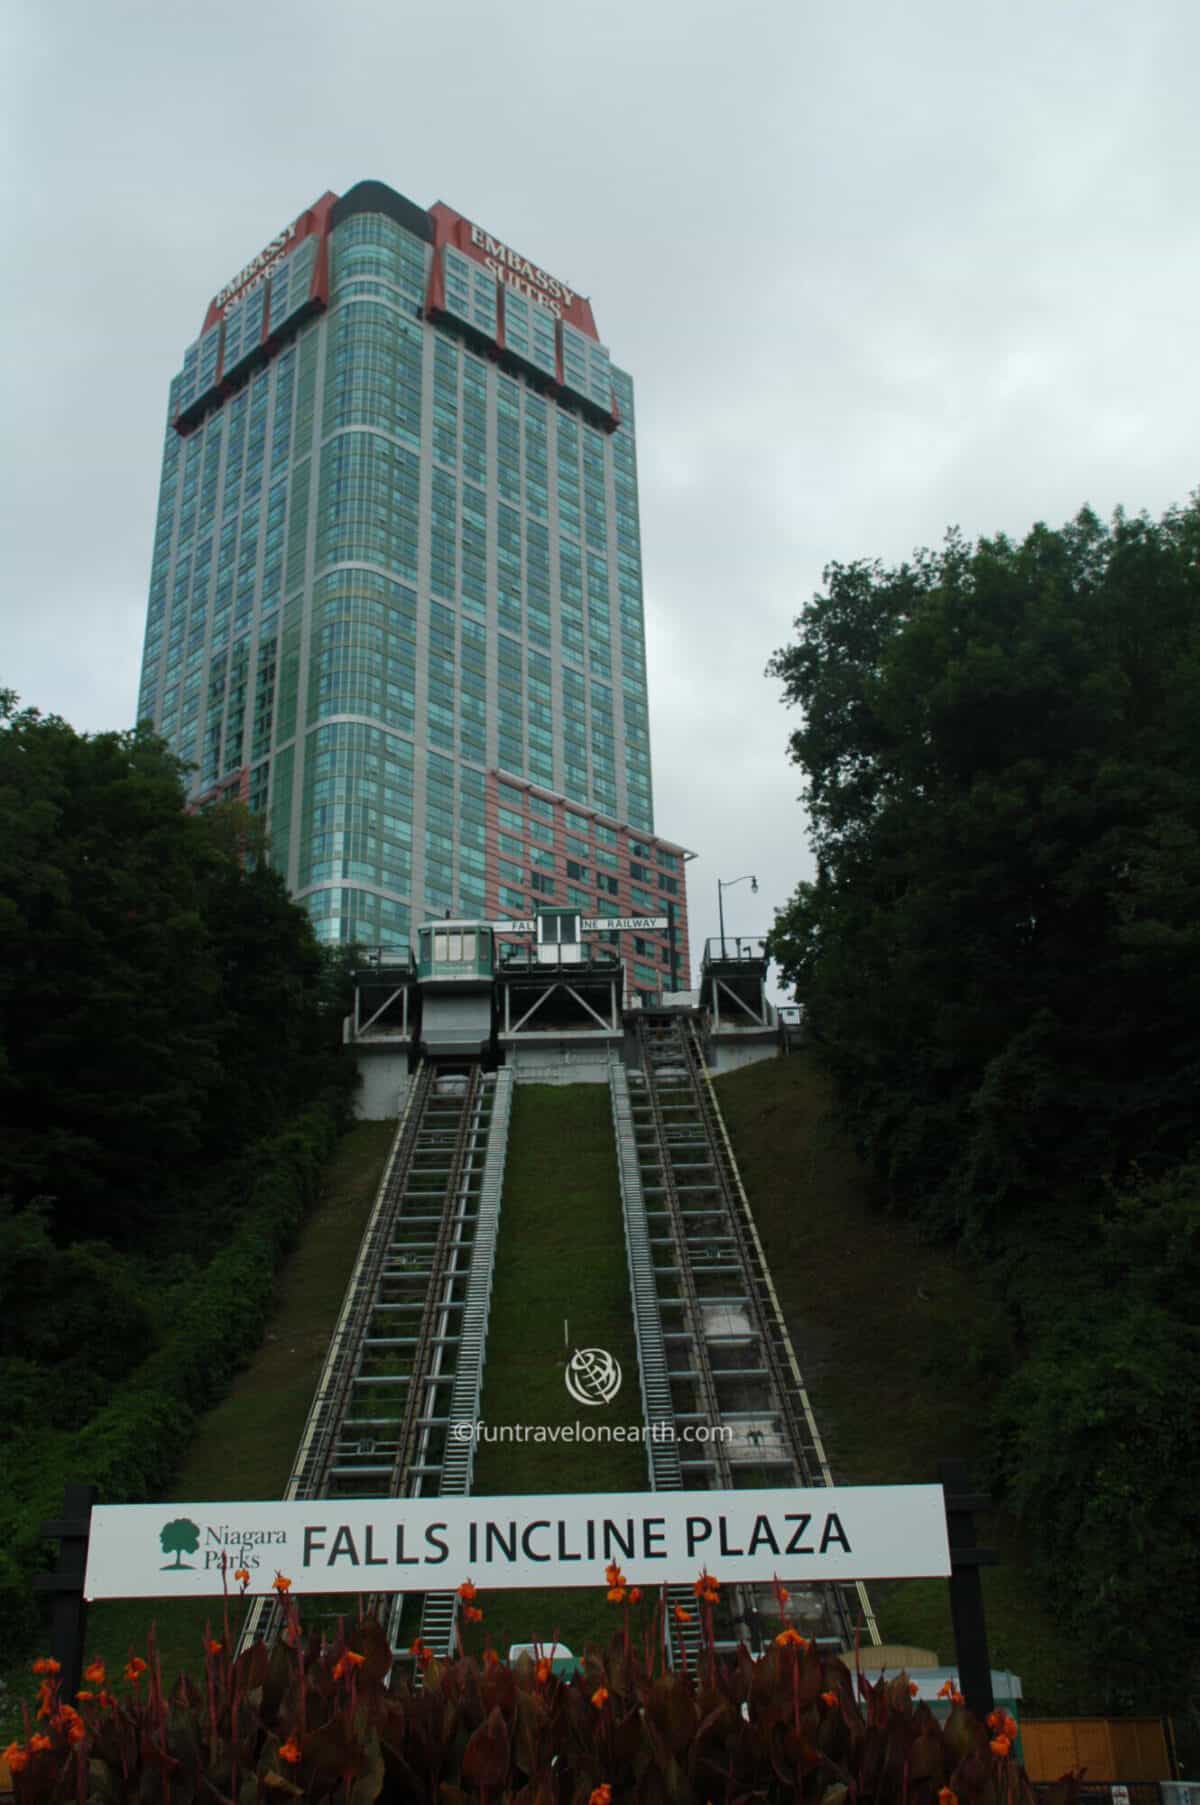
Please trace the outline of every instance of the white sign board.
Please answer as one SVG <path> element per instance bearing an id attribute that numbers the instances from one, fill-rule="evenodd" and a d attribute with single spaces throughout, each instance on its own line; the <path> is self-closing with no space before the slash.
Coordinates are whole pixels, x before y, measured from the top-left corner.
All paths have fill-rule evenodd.
<path id="1" fill-rule="evenodd" d="M 598 933 L 655 931 L 667 929 L 670 925 L 668 916 L 581 917 L 581 931 Z M 535 919 L 514 918 L 505 920 L 494 920 L 484 924 L 497 932 L 529 934 L 536 930 Z"/>
<path id="2" fill-rule="evenodd" d="M 223 1569 L 232 1592 L 237 1569 L 249 1572 L 249 1593 L 268 1593 L 278 1571 L 290 1579 L 294 1593 L 452 1590 L 469 1577 L 481 1589 L 602 1585 L 606 1563 L 616 1560 L 631 1584 L 690 1583 L 704 1567 L 721 1582 L 834 1581 L 949 1575 L 950 1564 L 942 1489 L 931 1485 L 653 1493 L 99 1506 L 93 1510 L 84 1598 L 220 1595 Z"/>
<path id="3" fill-rule="evenodd" d="M 600 933 L 667 929 L 670 920 L 665 916 L 636 916 L 584 918 L 581 924 L 583 931 Z"/>

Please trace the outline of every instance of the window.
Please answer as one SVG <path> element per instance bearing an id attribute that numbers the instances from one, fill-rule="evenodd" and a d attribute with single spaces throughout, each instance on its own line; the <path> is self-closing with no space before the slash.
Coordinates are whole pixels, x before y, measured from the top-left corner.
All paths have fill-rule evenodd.
<path id="1" fill-rule="evenodd" d="M 566 862 L 566 870 L 568 878 L 581 882 L 588 882 L 588 868 L 569 858 Z"/>
<path id="2" fill-rule="evenodd" d="M 476 934 L 471 933 L 436 931 L 433 937 L 434 946 L 433 957 L 435 962 L 458 963 L 474 962 L 476 954 Z"/>
<path id="3" fill-rule="evenodd" d="M 554 884 L 551 878 L 539 872 L 534 872 L 531 877 L 531 886 L 534 891 L 545 896 L 554 896 Z"/>

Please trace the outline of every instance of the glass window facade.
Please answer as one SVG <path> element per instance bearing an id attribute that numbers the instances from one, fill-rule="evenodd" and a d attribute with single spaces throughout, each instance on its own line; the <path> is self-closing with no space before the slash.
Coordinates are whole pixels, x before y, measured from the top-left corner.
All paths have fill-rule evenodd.
<path id="1" fill-rule="evenodd" d="M 199 803 L 235 782 L 268 824 L 269 854 L 326 939 L 388 945 L 407 940 L 425 915 L 475 916 L 519 894 L 519 910 L 554 893 L 590 908 L 617 892 L 601 827 L 574 838 L 571 867 L 555 862 L 552 811 L 531 794 L 499 812 L 508 855 L 502 871 L 487 799 L 488 775 L 502 769 L 583 809 L 652 836 L 653 823 L 632 384 L 601 345 L 448 244 L 437 250 L 411 202 L 370 209 L 350 203 L 334 202 L 326 231 L 305 236 L 189 347 L 169 395 L 138 707 L 192 764 L 192 798 Z M 679 872 L 667 855 L 653 875 L 656 910 Z M 440 257 L 444 309 L 430 314 L 434 256 Z M 480 338 L 496 344 L 501 358 L 480 355 Z M 318 277 L 327 284 L 327 306 L 314 302 Z"/>

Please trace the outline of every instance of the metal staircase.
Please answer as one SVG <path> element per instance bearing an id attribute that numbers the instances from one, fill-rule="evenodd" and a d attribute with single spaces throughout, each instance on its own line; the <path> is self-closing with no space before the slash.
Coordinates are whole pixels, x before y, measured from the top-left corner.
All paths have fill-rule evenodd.
<path id="1" fill-rule="evenodd" d="M 452 1398 L 478 1402 L 511 1097 L 511 1075 L 443 1071 L 425 1062 L 410 1081 L 403 1115 L 339 1315 L 285 1494 L 286 1499 L 436 1495 L 446 1477 L 460 1475 L 463 1452 L 468 1482 L 471 1450 L 448 1436 Z M 282 1616 L 276 1600 L 257 1599 L 248 1614 L 240 1645 L 277 1635 Z M 375 1597 L 372 1607 L 388 1610 L 390 1627 L 398 1628 L 403 1599 Z"/>
<path id="2" fill-rule="evenodd" d="M 478 1200 L 472 1255 L 463 1305 L 457 1364 L 448 1412 L 447 1435 L 437 1490 L 438 1495 L 464 1497 L 470 1494 L 475 1452 L 474 1427 L 479 1419 L 489 1317 L 514 1082 L 512 1070 L 506 1067 L 496 1075 L 490 1129 Z M 456 1591 L 425 1594 L 420 1627 L 421 1641 L 436 1655 L 449 1655 L 453 1650 L 458 1602 Z M 397 1640 L 400 1600 L 395 1600 L 389 1627 L 394 1646 Z M 470 1435 L 456 1432 L 469 1426 Z"/>
<path id="3" fill-rule="evenodd" d="M 646 1012 L 637 1021 L 641 1071 L 610 1076 L 644 1398 L 648 1422 L 669 1415 L 679 1437 L 671 1466 L 651 1460 L 651 1484 L 696 1489 L 831 1484 L 832 1478 L 704 1061 L 697 1025 L 689 1015 Z M 809 1633 L 847 1645 L 860 1616 L 871 1640 L 879 1640 L 864 1587 L 822 1586 L 792 1587 L 793 1614 Z M 758 1622 L 757 1588 L 742 1588 L 732 1603 L 744 1627 Z M 729 1430 L 729 1441 L 695 1442 L 687 1438 L 702 1423 Z"/>

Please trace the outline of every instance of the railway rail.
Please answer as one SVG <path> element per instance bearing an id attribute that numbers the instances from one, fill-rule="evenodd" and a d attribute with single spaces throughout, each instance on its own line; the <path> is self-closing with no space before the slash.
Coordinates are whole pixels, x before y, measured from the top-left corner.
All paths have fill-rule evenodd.
<path id="1" fill-rule="evenodd" d="M 424 1061 L 414 1074 L 374 1208 L 365 1230 L 285 1494 L 286 1499 L 433 1495 L 469 1491 L 473 1448 L 450 1434 L 452 1421 L 477 1419 L 511 1101 L 511 1072 L 449 1071 Z M 277 1601 L 261 1598 L 248 1611 L 240 1646 L 278 1635 L 282 1615 Z M 433 1594 L 424 1603 L 428 1646 L 446 1653 L 454 1633 L 454 1604 L 437 1608 Z M 385 1613 L 395 1643 L 404 1599 L 375 1597 L 371 1606 Z"/>
<path id="2" fill-rule="evenodd" d="M 656 1490 L 831 1485 L 833 1478 L 714 1094 L 696 1020 L 678 1011 L 644 1012 L 636 1020 L 640 1070 L 628 1074 L 614 1058 L 610 1078 L 644 1409 L 647 1422 L 665 1438 L 650 1444 L 651 1483 Z M 847 1648 L 858 1632 L 875 1644 L 880 1640 L 866 1589 L 859 1585 L 790 1585 L 792 1616 L 812 1636 Z M 757 1638 L 761 1616 L 774 1606 L 761 1587 L 736 1588 L 726 1639 Z M 671 1614 L 679 1654 L 693 1652 L 696 1630 Z M 683 1439 L 702 1427 L 711 1434 L 704 1442 Z M 681 1591 L 668 1602 L 687 1606 L 687 1593 Z M 710 1438 L 715 1428 L 728 1432 L 728 1440 Z"/>

